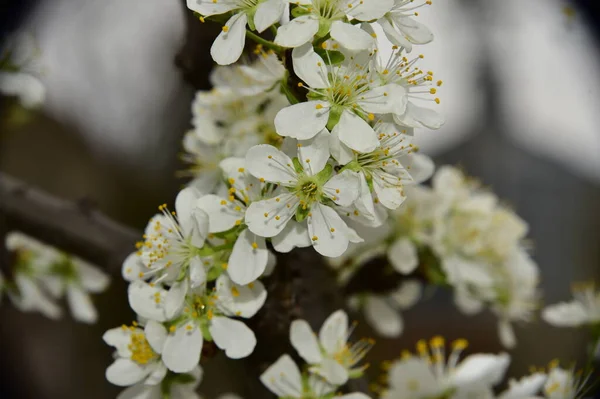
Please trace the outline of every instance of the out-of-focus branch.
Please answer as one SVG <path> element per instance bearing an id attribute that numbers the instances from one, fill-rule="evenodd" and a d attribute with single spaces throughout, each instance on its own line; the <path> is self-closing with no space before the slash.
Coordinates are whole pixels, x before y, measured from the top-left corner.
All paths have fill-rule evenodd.
<path id="1" fill-rule="evenodd" d="M 135 242 L 140 239 L 142 233 L 112 220 L 101 213 L 88 200 L 75 203 L 59 199 L 4 174 L 0 175 L 0 231 L 20 231 L 51 245 L 101 266 L 109 272 L 117 272 L 126 256 L 133 251 Z M 2 257 L 3 272 L 8 269 L 6 258 Z"/>

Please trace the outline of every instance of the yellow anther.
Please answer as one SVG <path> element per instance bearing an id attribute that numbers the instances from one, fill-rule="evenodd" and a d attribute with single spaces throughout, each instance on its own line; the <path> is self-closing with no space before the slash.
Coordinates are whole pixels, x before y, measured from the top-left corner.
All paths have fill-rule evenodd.
<path id="1" fill-rule="evenodd" d="M 331 227 L 333 228 L 330 228 L 330 232 L 333 232 L 331 233 L 335 232 L 335 228 Z"/>
<path id="2" fill-rule="evenodd" d="M 229 31 L 229 27 L 225 26 L 223 26 L 222 29 L 223 32 L 227 32 Z"/>
<path id="3" fill-rule="evenodd" d="M 435 94 L 437 93 L 437 89 L 433 88 L 430 89 L 430 94 Z"/>
<path id="4" fill-rule="evenodd" d="M 251 244 L 253 249 L 257 249 L 258 248 L 258 244 L 255 242 L 254 242 Z"/>
<path id="5" fill-rule="evenodd" d="M 227 205 L 227 201 L 225 200 L 221 200 L 220 203 L 222 205 Z"/>
<path id="6" fill-rule="evenodd" d="M 456 339 L 452 344 L 453 349 L 458 350 L 462 350 L 466 349 L 468 345 L 468 341 L 464 339 Z"/>
<path id="7" fill-rule="evenodd" d="M 234 297 L 238 297 L 240 294 L 239 290 L 235 287 L 232 287 L 231 290 L 231 292 Z"/>
<path id="8" fill-rule="evenodd" d="M 317 109 L 322 109 L 323 107 L 323 105 L 322 104 L 318 104 L 314 107 Z"/>
<path id="9" fill-rule="evenodd" d="M 318 239 L 318 238 L 315 234 L 312 238 L 313 241 L 317 241 Z"/>
<path id="10" fill-rule="evenodd" d="M 368 119 L 371 121 L 373 121 L 375 117 L 374 114 L 370 113 L 368 115 Z"/>

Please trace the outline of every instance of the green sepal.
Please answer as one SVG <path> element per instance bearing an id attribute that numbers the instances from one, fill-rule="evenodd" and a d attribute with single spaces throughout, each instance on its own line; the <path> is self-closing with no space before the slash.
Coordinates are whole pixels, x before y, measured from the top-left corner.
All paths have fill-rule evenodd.
<path id="1" fill-rule="evenodd" d="M 209 269 L 209 270 L 206 277 L 207 281 L 213 281 L 217 279 L 223 272 L 223 268 L 219 266 L 214 266 Z"/>
<path id="2" fill-rule="evenodd" d="M 327 125 L 327 130 L 332 131 L 335 126 L 339 122 L 341 115 L 343 111 L 343 108 L 337 106 L 333 106 L 332 108 L 331 106 Z"/>
<path id="3" fill-rule="evenodd" d="M 330 65 L 334 65 L 341 64 L 345 60 L 345 56 L 341 52 L 337 51 L 323 49 L 322 47 L 316 47 L 315 52 L 324 60 L 326 64 Z"/>
<path id="4" fill-rule="evenodd" d="M 331 28 L 332 21 L 328 19 L 321 18 L 319 21 L 319 28 L 315 36 L 319 38 L 325 37 L 329 32 Z"/>
<path id="5" fill-rule="evenodd" d="M 291 89 L 287 84 L 287 78 L 285 78 L 281 81 L 280 85 L 281 91 L 284 94 L 291 105 L 297 104 L 301 102 L 296 96 Z"/>
<path id="6" fill-rule="evenodd" d="M 299 160 L 297 157 L 294 157 L 292 161 L 293 161 L 294 168 L 297 174 L 303 173 L 304 169 Z"/>
<path id="7" fill-rule="evenodd" d="M 296 210 L 296 218 L 297 222 L 302 222 L 307 217 L 310 212 L 310 207 L 308 206 L 306 206 L 306 210 L 305 208 L 304 210 L 302 205 L 299 205 Z"/>
<path id="8" fill-rule="evenodd" d="M 204 340 L 209 341 L 213 341 L 212 335 L 211 334 L 209 330 L 209 324 L 208 320 L 204 319 L 203 319 L 200 325 L 200 329 L 202 333 Z"/>
<path id="9" fill-rule="evenodd" d="M 324 185 L 330 178 L 333 173 L 334 168 L 331 164 L 327 163 L 323 169 L 318 174 L 314 176 L 316 183 L 320 186 Z"/>
<path id="10" fill-rule="evenodd" d="M 291 15 L 295 18 L 305 15 L 306 15 L 309 13 L 306 9 L 302 8 L 303 7 L 294 6 L 291 10 Z"/>
<path id="11" fill-rule="evenodd" d="M 254 21 L 254 16 L 256 12 L 256 8 L 251 8 L 247 13 L 247 22 L 248 26 L 252 31 L 256 31 L 256 27 Z"/>

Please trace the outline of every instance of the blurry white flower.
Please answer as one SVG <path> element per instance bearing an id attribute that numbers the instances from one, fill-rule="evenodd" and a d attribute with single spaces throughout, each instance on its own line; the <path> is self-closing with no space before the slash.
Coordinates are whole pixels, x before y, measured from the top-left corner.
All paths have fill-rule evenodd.
<path id="1" fill-rule="evenodd" d="M 547 375 L 541 372 L 537 372 L 530 375 L 523 377 L 517 381 L 517 380 L 512 379 L 508 381 L 509 386 L 507 390 L 503 391 L 498 397 L 498 399 L 534 399 L 535 395 L 540 391 L 547 379 Z"/>
<path id="2" fill-rule="evenodd" d="M 414 0 L 395 0 L 392 9 L 377 21 L 382 27 L 388 40 L 396 45 L 404 48 L 409 53 L 412 49 L 412 44 L 426 44 L 432 41 L 434 37 L 430 30 L 424 25 L 411 18 L 418 14 L 413 11 L 427 4 L 430 5 L 432 1 L 424 1 L 416 6 Z"/>
<path id="3" fill-rule="evenodd" d="M 260 33 L 281 19 L 285 9 L 285 2 L 281 0 L 187 0 L 187 7 L 205 16 L 219 15 L 232 12 L 233 14 L 223 27 L 222 31 L 215 40 L 211 48 L 211 55 L 214 61 L 221 65 L 228 65 L 237 61 L 241 55 L 245 46 L 246 30 L 246 25 Z"/>
<path id="4" fill-rule="evenodd" d="M 334 385 L 344 385 L 349 378 L 355 378 L 361 376 L 366 367 L 356 367 L 373 345 L 374 341 L 370 339 L 362 339 L 352 345 L 347 342 L 350 334 L 347 315 L 343 310 L 338 310 L 329 316 L 320 328 L 318 340 L 307 321 L 303 320 L 296 320 L 292 322 L 290 329 L 290 341 L 299 354 L 310 366 L 309 371 L 318 374 Z"/>
<path id="5" fill-rule="evenodd" d="M 345 0 L 341 1 L 327 0 L 304 0 L 294 3 L 298 6 L 294 9 L 295 18 L 278 28 L 274 42 L 284 47 L 298 47 L 306 43 L 312 44 L 313 36 L 324 37 L 329 33 L 331 37 L 349 50 L 362 50 L 370 48 L 374 42 L 374 38 L 357 26 L 345 21 L 347 16 L 360 21 L 368 21 L 378 19 L 391 9 L 394 0 Z"/>
<path id="6" fill-rule="evenodd" d="M 460 361 L 460 355 L 467 345 L 466 340 L 457 340 L 452 345 L 452 350 L 448 356 L 445 355 L 445 340 L 441 337 L 435 337 L 431 340 L 429 349 L 426 341 L 422 340 L 417 343 L 417 349 L 418 355 L 414 357 L 407 353 L 402 359 L 394 362 L 389 370 L 388 377 L 389 388 L 381 395 L 381 399 L 423 399 L 437 397 L 446 397 L 450 399 L 456 399 L 468 397 L 485 398 L 494 398 L 492 388 L 501 381 L 510 361 L 510 357 L 504 353 L 498 355 L 486 354 L 473 354 Z"/>
<path id="7" fill-rule="evenodd" d="M 315 375 L 311 375 L 307 377 L 301 373 L 299 368 L 289 355 L 282 355 L 279 359 L 268 368 L 260 377 L 261 382 L 272 392 L 279 398 L 292 399 L 328 399 L 332 398 L 345 399 L 370 399 L 367 395 L 360 393 L 354 393 L 342 395 L 334 395 L 337 386 L 329 383 L 320 377 Z"/>
<path id="8" fill-rule="evenodd" d="M 311 140 L 298 141 L 298 157 L 294 162 L 284 153 L 269 145 L 259 145 L 250 149 L 246 157 L 246 167 L 259 180 L 278 184 L 286 189 L 272 198 L 251 203 L 246 212 L 245 219 L 250 231 L 262 237 L 274 237 L 283 231 L 290 220 L 295 216 L 298 223 L 307 220 L 309 236 L 316 251 L 325 256 L 339 256 L 346 250 L 350 241 L 356 239 L 346 224 L 332 207 L 336 205 L 349 206 L 356 199 L 357 193 L 358 179 L 355 173 L 347 171 L 331 176 L 333 172 L 331 165 L 327 163 L 329 156 L 328 142 L 329 134 L 325 129 Z"/>
<path id="9" fill-rule="evenodd" d="M 281 110 L 275 118 L 276 131 L 281 135 L 292 137 L 302 140 L 311 139 L 321 132 L 326 126 L 339 137 L 340 141 L 352 149 L 361 152 L 371 152 L 380 144 L 376 133 L 366 120 L 373 121 L 376 115 L 403 114 L 406 108 L 406 92 L 402 86 L 395 84 L 380 86 L 373 86 L 368 79 L 368 63 L 363 66 L 352 62 L 348 65 L 328 67 L 325 62 L 313 49 L 312 45 L 308 44 L 293 50 L 292 55 L 295 74 L 307 84 L 309 101 L 292 105 Z M 298 124 L 297 120 L 302 120 L 303 124 Z"/>
<path id="10" fill-rule="evenodd" d="M 121 386 L 129 386 L 144 381 L 144 385 L 155 385 L 160 384 L 167 373 L 167 369 L 161 360 L 161 355 L 167 334 L 166 328 L 161 323 L 149 320 L 143 330 L 135 323 L 129 327 L 124 325 L 104 332 L 103 339 L 107 344 L 116 347 L 116 360 L 106 369 L 106 377 L 109 382 Z"/>
<path id="11" fill-rule="evenodd" d="M 577 399 L 583 397 L 589 388 L 586 385 L 591 375 L 591 373 L 586 374 L 581 372 L 576 372 L 574 369 L 566 370 L 556 366 L 551 368 L 543 388 L 543 391 L 547 399 Z"/>
<path id="12" fill-rule="evenodd" d="M 600 322 L 600 291 L 596 291 L 594 283 L 583 284 L 574 284 L 572 288 L 574 299 L 569 302 L 563 302 L 553 305 L 548 306 L 543 310 L 542 315 L 543 319 L 548 323 L 560 327 L 576 327 L 587 324 L 591 324 Z"/>
<path id="13" fill-rule="evenodd" d="M 254 333 L 242 322 L 231 317 L 251 318 L 263 305 L 267 295 L 263 285 L 258 281 L 245 286 L 234 284 L 224 273 L 216 280 L 216 288 L 214 292 L 207 292 L 204 286 L 187 291 L 182 301 L 175 301 L 182 304 L 177 308 L 173 308 L 173 303 L 168 301 L 167 291 L 158 285 L 149 285 L 140 281 L 133 282 L 129 288 L 129 299 L 131 307 L 141 317 L 162 322 L 169 320 L 169 333 L 166 339 L 162 354 L 163 361 L 169 370 L 176 372 L 188 372 L 198 364 L 204 339 L 210 337 L 219 348 L 223 349 L 229 358 L 244 358 L 253 351 L 256 341 Z M 182 290 L 178 290 L 178 295 L 182 294 Z"/>
<path id="14" fill-rule="evenodd" d="M 200 366 L 197 366 L 188 373 L 182 374 L 175 374 L 169 373 L 160 385 L 151 385 L 141 382 L 126 389 L 117 396 L 117 399 L 158 399 L 166 396 L 170 399 L 201 399 L 199 395 L 195 392 L 202 379 L 203 371 Z"/>

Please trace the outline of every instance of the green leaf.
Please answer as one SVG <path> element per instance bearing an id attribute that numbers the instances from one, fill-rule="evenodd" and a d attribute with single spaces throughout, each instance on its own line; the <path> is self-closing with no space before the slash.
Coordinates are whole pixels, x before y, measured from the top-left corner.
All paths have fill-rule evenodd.
<path id="1" fill-rule="evenodd" d="M 331 65 L 336 65 L 341 63 L 345 60 L 345 56 L 341 52 L 332 50 L 327 50 L 320 47 L 315 48 L 315 52 L 322 57 L 326 64 Z"/>

